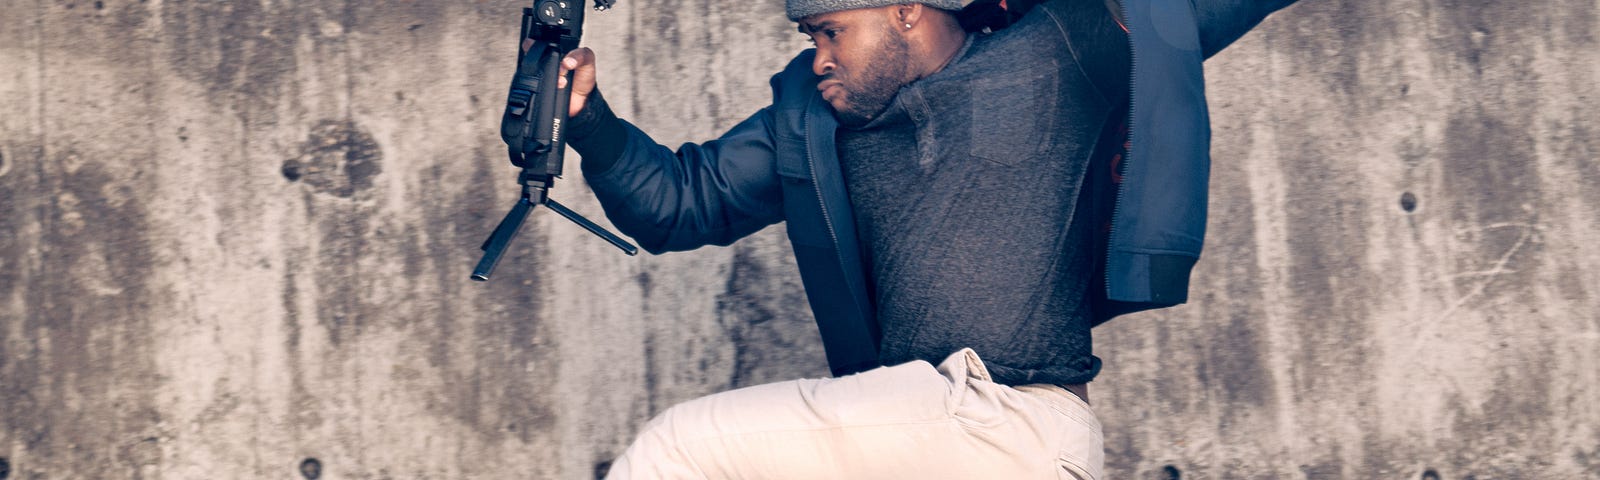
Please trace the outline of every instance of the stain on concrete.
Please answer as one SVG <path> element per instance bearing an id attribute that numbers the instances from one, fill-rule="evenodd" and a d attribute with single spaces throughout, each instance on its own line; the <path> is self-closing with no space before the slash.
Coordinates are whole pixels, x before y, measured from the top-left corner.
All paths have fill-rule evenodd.
<path id="1" fill-rule="evenodd" d="M 308 387 L 307 382 L 315 379 L 308 371 L 304 361 L 307 352 L 305 347 L 301 300 L 301 290 L 302 255 L 296 255 L 291 252 L 284 264 L 284 277 L 281 283 L 281 304 L 284 311 L 283 321 L 285 364 L 290 382 L 289 392 L 293 430 L 297 433 L 318 431 L 324 424 L 319 408 L 321 403 Z"/>
<path id="2" fill-rule="evenodd" d="M 258 107 L 251 99 L 274 99 L 280 96 L 295 68 L 296 42 L 309 26 L 317 25 L 315 19 L 321 8 L 256 2 L 213 2 L 190 0 L 161 1 L 159 9 L 162 42 L 171 50 L 166 57 L 171 63 L 171 73 L 207 87 L 209 95 L 205 100 L 224 108 L 239 108 L 246 120 L 259 124 L 277 124 L 275 109 Z"/>
<path id="3" fill-rule="evenodd" d="M 1142 466 L 1146 463 L 1143 454 L 1147 451 L 1136 440 L 1133 435 L 1106 435 L 1104 439 L 1105 455 L 1105 466 L 1108 472 L 1112 471 L 1121 472 L 1139 472 Z"/>
<path id="4" fill-rule="evenodd" d="M 1577 448 L 1573 450 L 1572 458 L 1582 471 L 1593 472 L 1600 472 L 1600 447 L 1592 447 L 1588 448 Z M 1600 443 L 1591 443 L 1591 445 L 1600 445 Z"/>
<path id="5" fill-rule="evenodd" d="M 652 288 L 653 284 L 651 274 L 647 271 L 640 271 L 635 277 L 635 282 L 640 288 L 645 295 L 648 295 Z"/>
<path id="6" fill-rule="evenodd" d="M 1224 425 L 1233 423 L 1228 420 L 1237 416 L 1250 414 L 1274 405 L 1275 397 L 1271 383 L 1273 377 L 1266 367 L 1265 343 L 1262 337 L 1260 325 L 1242 312 L 1234 315 L 1217 334 L 1228 341 L 1212 349 L 1209 367 L 1217 372 L 1214 379 L 1199 378 L 1203 384 L 1217 386 L 1224 401 L 1242 408 L 1222 414 Z"/>
<path id="7" fill-rule="evenodd" d="M 1298 348 L 1292 354 L 1296 364 L 1326 365 L 1333 368 L 1294 377 L 1296 392 L 1308 397 L 1326 394 L 1336 396 L 1359 395 L 1361 373 L 1370 370 L 1372 359 L 1346 346 L 1370 341 L 1372 333 L 1363 319 L 1368 318 L 1370 304 L 1363 299 L 1378 298 L 1383 280 L 1363 267 L 1372 240 L 1361 233 L 1371 229 L 1363 212 L 1372 207 L 1362 199 L 1338 193 L 1350 189 L 1349 180 L 1360 176 L 1350 170 L 1341 153 L 1303 144 L 1298 148 L 1285 148 L 1289 156 L 1299 158 L 1291 168 L 1299 174 L 1288 175 L 1290 189 L 1297 200 L 1286 207 L 1290 254 L 1289 285 L 1295 318 L 1322 318 L 1327 320 L 1295 323 L 1295 333 L 1299 338 Z"/>
<path id="8" fill-rule="evenodd" d="M 362 271 L 360 259 L 373 253 L 368 248 L 371 219 L 358 210 L 345 208 L 341 205 L 326 205 L 328 212 L 315 199 L 308 201 L 309 217 L 315 219 L 320 236 L 314 253 L 320 260 L 312 266 L 319 291 L 317 297 L 317 322 L 326 328 L 329 341 L 336 349 L 347 339 L 361 336 L 367 316 L 382 308 L 369 308 L 364 299 L 372 297 L 365 287 L 372 284 Z"/>
<path id="9" fill-rule="evenodd" d="M 1215 312 L 1209 317 L 1223 323 L 1212 325 L 1217 331 L 1216 341 L 1205 346 L 1204 362 L 1197 366 L 1197 382 L 1230 403 L 1246 404 L 1252 407 L 1223 413 L 1218 427 L 1225 432 L 1237 430 L 1242 440 L 1249 437 L 1245 432 L 1262 426 L 1248 417 L 1263 408 L 1271 408 L 1276 401 L 1272 385 L 1273 376 L 1268 367 L 1267 353 L 1271 347 L 1264 337 L 1266 328 L 1266 313 L 1258 300 L 1262 295 L 1264 273 L 1257 261 L 1242 261 L 1222 264 L 1219 282 L 1209 285 L 1202 302 Z M 1209 254 L 1230 258 L 1250 259 L 1259 258 L 1254 224 L 1249 222 L 1229 223 L 1215 231 Z M 1248 195 L 1228 196 L 1229 201 L 1216 201 L 1211 214 L 1224 218 L 1254 218 L 1257 206 L 1248 200 Z M 1237 168 L 1237 165 L 1229 165 L 1221 168 Z"/>
<path id="10" fill-rule="evenodd" d="M 1526 74 L 1526 61 L 1531 58 L 1523 48 L 1533 40 L 1547 33 L 1547 28 L 1536 16 L 1514 4 L 1482 4 L 1468 1 L 1455 0 L 1443 2 L 1438 11 L 1447 23 L 1446 39 L 1451 42 L 1440 51 L 1451 53 L 1470 67 L 1475 75 L 1515 75 L 1519 73 L 1505 67 L 1522 68 Z"/>
<path id="11" fill-rule="evenodd" d="M 753 245 L 735 244 L 724 293 L 717 296 L 716 314 L 718 323 L 726 333 L 734 349 L 732 375 L 728 380 L 728 388 L 736 388 L 804 377 L 815 378 L 827 376 L 825 356 L 821 350 L 817 331 L 792 262 L 775 261 Z"/>
<path id="12" fill-rule="evenodd" d="M 148 237 L 154 229 L 142 200 L 133 194 L 133 187 L 146 179 L 141 171 L 125 167 L 125 160 L 60 146 L 48 154 L 36 176 L 14 177 L 0 187 L 7 198 L 36 200 L 15 202 L 31 206 L 19 216 L 6 215 L 6 223 L 25 219 L 33 224 L 7 232 L 3 245 L 12 259 L 35 258 L 6 274 L 6 289 L 26 310 L 5 315 L 7 328 L 0 328 L 0 345 L 8 346 L 0 386 L 0 403 L 6 404 L 5 426 L 29 458 L 43 459 L 36 467 L 47 470 L 64 465 L 89 477 L 110 476 L 126 468 L 117 448 L 81 448 L 83 442 L 105 440 L 116 446 L 149 436 L 163 419 L 157 404 L 160 384 L 153 361 L 153 312 L 168 294 L 154 274 L 164 267 L 163 256 Z M 73 145 L 72 137 L 62 135 L 58 145 Z M 9 279 L 26 279 L 14 285 Z"/>
<path id="13" fill-rule="evenodd" d="M 144 467 L 152 467 L 159 466 L 163 455 L 160 443 L 161 439 L 157 437 L 148 437 L 122 445 L 118 454 L 119 463 L 135 473 L 135 478 L 141 478 Z"/>
<path id="14" fill-rule="evenodd" d="M 1547 371 L 1536 368 L 1494 372 L 1498 380 L 1483 400 L 1466 400 L 1455 405 L 1454 419 L 1451 426 L 1456 435 L 1444 442 L 1442 451 L 1450 452 L 1448 457 L 1453 469 L 1467 474 L 1489 478 L 1511 478 L 1528 477 L 1528 472 L 1549 471 L 1553 457 L 1543 452 L 1560 451 L 1559 440 L 1545 433 L 1557 430 L 1556 422 L 1567 423 L 1550 416 L 1549 386 L 1552 379 Z M 1467 432 L 1485 432 L 1481 436 Z"/>
<path id="15" fill-rule="evenodd" d="M 1346 478 L 1343 472 L 1343 467 L 1337 460 L 1324 463 L 1304 464 L 1299 466 L 1300 473 L 1308 480 L 1330 480 L 1342 478 Z"/>
<path id="16" fill-rule="evenodd" d="M 433 170 L 438 179 L 428 179 L 419 193 L 420 223 L 429 232 L 415 248 L 432 260 L 420 268 L 429 271 L 421 291 L 436 292 L 437 298 L 416 302 L 412 314 L 419 317 L 413 328 L 419 344 L 427 345 L 427 362 L 442 372 L 506 371 L 516 374 L 486 379 L 478 375 L 442 378 L 430 395 L 438 399 L 431 408 L 468 426 L 485 440 L 513 439 L 525 443 L 552 436 L 557 417 L 553 392 L 559 372 L 560 343 L 542 314 L 548 290 L 545 281 L 552 270 L 545 262 L 554 256 L 548 234 L 539 227 L 539 217 L 554 214 L 543 209 L 533 211 L 499 265 L 492 280 L 483 283 L 468 281 L 468 274 L 481 253 L 479 246 L 514 202 L 518 191 L 514 171 L 506 167 L 501 145 L 478 146 L 463 160 L 444 161 L 444 170 Z M 444 185 L 461 186 L 457 188 L 439 188 Z"/>
<path id="17" fill-rule="evenodd" d="M 1456 256 L 1454 285 L 1457 298 L 1455 305 L 1498 298 L 1531 296 L 1538 264 L 1542 261 L 1542 216 L 1540 210 L 1538 163 L 1534 157 L 1534 139 L 1517 118 L 1532 118 L 1529 111 L 1498 111 L 1491 113 L 1479 105 L 1452 114 L 1445 129 L 1446 155 L 1441 160 L 1446 174 L 1449 215 L 1455 227 L 1457 239 L 1474 253 Z M 1494 195 L 1482 195 L 1492 190 Z"/>
<path id="18" fill-rule="evenodd" d="M 382 151 L 371 135 L 350 121 L 324 120 L 312 128 L 309 137 L 301 147 L 299 156 L 283 162 L 282 175 L 291 182 L 302 182 L 317 192 L 344 198 L 348 198 L 373 187 L 374 178 L 382 172 Z"/>
<path id="19" fill-rule="evenodd" d="M 655 360 L 658 356 L 657 341 L 655 336 L 650 334 L 648 329 L 642 344 L 642 351 L 643 357 L 646 361 L 642 375 L 644 394 L 644 413 L 647 418 L 653 417 L 672 404 L 662 401 L 660 393 L 662 384 L 660 368 Z"/>
<path id="20" fill-rule="evenodd" d="M 28 280 L 38 269 L 33 247 L 37 244 L 38 238 L 27 233 L 37 224 L 42 195 L 36 195 L 38 178 L 30 172 L 23 172 L 7 178 L 0 173 L 0 301 L 0 305 L 14 304 L 28 296 Z M 20 400 L 21 395 L 7 392 L 26 392 L 13 372 L 19 363 L 34 355 L 37 349 L 35 342 L 11 338 L 6 329 L 0 329 L 0 400 L 9 403 Z M 0 307 L 0 327 L 9 327 L 13 316 L 21 316 L 20 312 L 14 313 Z M 0 416 L 0 425 L 12 432 L 16 432 L 15 415 Z M 0 166 L 0 172 L 5 172 L 6 166 Z M 0 146 L 0 154 L 4 153 L 4 146 Z"/>
<path id="21" fill-rule="evenodd" d="M 1372 29 L 1383 27 L 1375 22 L 1350 22 L 1343 19 L 1356 18 L 1382 19 L 1382 5 L 1354 0 L 1335 0 L 1326 3 L 1320 8 L 1309 11 L 1302 10 L 1295 15 L 1284 15 L 1283 20 L 1299 26 L 1286 36 L 1297 51 L 1303 52 L 1311 64 L 1319 65 L 1319 78 L 1330 94 L 1346 98 L 1361 97 L 1358 91 L 1363 84 L 1361 59 L 1378 37 Z"/>

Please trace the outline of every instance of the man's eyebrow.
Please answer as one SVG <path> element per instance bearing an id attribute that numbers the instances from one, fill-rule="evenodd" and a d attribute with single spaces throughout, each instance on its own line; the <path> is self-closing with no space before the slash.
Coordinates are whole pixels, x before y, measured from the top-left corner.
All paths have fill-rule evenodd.
<path id="1" fill-rule="evenodd" d="M 814 25 L 808 25 L 807 23 L 803 22 L 798 23 L 797 28 L 798 31 L 803 34 L 809 34 L 812 32 L 834 26 L 834 22 L 830 20 L 825 20 Z"/>

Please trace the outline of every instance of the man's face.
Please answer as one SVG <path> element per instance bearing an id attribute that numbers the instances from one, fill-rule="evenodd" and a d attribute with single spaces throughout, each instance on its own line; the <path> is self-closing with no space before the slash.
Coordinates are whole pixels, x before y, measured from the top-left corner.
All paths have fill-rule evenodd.
<path id="1" fill-rule="evenodd" d="M 901 86 L 912 81 L 909 74 L 910 56 L 909 45 L 902 32 L 891 23 L 892 14 L 888 7 L 847 10 L 816 15 L 799 20 L 799 31 L 810 36 L 817 49 L 812 71 L 821 77 L 818 88 L 836 112 L 842 125 L 860 127 L 882 113 Z"/>

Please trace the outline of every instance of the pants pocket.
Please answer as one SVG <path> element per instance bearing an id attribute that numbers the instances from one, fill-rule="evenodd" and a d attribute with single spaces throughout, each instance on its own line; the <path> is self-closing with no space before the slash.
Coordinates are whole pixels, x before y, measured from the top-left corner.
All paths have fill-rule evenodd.
<path id="1" fill-rule="evenodd" d="M 1057 462 L 1058 466 L 1057 472 L 1059 480 L 1098 480 L 1098 477 L 1090 473 L 1090 470 L 1079 462 L 1068 458 L 1058 458 Z"/>

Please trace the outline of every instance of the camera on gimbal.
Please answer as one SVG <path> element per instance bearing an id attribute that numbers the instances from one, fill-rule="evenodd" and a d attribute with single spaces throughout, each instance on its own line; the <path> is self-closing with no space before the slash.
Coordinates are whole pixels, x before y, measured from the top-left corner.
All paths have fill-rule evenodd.
<path id="1" fill-rule="evenodd" d="M 548 191 L 563 171 L 565 144 L 562 133 L 568 117 L 570 86 L 558 89 L 561 61 L 571 51 L 577 48 L 581 37 L 584 12 L 584 0 L 536 0 L 535 7 L 523 9 L 517 69 L 512 81 L 501 126 L 501 137 L 507 144 L 511 163 L 520 168 L 517 181 L 522 187 L 522 197 L 500 223 L 482 247 L 484 254 L 471 276 L 473 280 L 486 281 L 529 212 L 536 205 L 543 205 L 601 237 L 631 255 L 638 253 L 636 247 L 548 197 Z M 604 11 L 614 4 L 614 0 L 595 0 L 595 9 Z M 533 44 L 525 51 L 520 50 L 523 40 L 531 40 Z"/>

